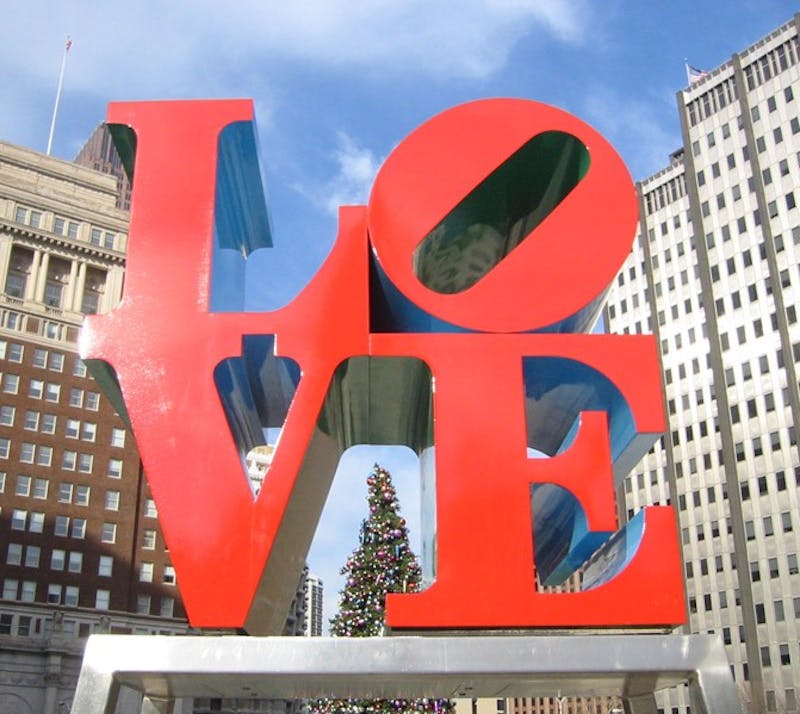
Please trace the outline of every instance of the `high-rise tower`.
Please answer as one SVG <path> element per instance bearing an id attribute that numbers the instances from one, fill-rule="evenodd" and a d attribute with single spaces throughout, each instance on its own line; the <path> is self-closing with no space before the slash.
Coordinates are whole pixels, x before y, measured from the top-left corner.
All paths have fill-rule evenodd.
<path id="1" fill-rule="evenodd" d="M 796 711 L 800 664 L 800 600 L 798 484 L 800 480 L 798 449 L 800 333 L 797 304 L 800 295 L 800 47 L 797 17 L 691 84 L 676 96 L 683 143 L 665 168 L 639 184 L 641 211 L 638 239 L 610 294 L 605 317 L 610 332 L 654 332 L 659 340 L 664 371 L 669 430 L 624 485 L 628 514 L 647 504 L 672 502 L 678 513 L 685 566 L 690 632 L 719 632 L 726 643 L 735 678 L 747 711 Z M 684 696 L 675 695 L 665 709 L 684 704 Z"/>

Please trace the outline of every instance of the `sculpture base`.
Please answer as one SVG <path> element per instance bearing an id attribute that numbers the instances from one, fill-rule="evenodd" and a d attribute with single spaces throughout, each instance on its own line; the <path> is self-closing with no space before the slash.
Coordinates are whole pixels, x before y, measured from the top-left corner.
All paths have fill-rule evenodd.
<path id="1" fill-rule="evenodd" d="M 453 698 L 622 695 L 627 714 L 656 714 L 654 691 L 688 682 L 694 714 L 738 714 L 742 712 L 722 640 L 710 635 L 613 635 L 509 636 L 446 636 L 363 638 L 306 638 L 298 637 L 93 635 L 88 640 L 71 714 L 114 714 L 121 687 L 130 687 L 144 695 L 143 712 L 171 712 L 175 701 L 184 697 L 294 699 L 325 697 L 430 697 Z"/>

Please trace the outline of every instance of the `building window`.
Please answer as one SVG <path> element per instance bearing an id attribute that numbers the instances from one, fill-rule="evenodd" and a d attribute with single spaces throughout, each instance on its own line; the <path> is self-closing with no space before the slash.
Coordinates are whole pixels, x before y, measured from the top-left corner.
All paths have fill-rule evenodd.
<path id="1" fill-rule="evenodd" d="M 123 463 L 121 459 L 109 459 L 108 465 L 108 469 L 107 473 L 108 477 L 115 479 L 120 479 L 122 476 L 122 471 Z"/>
<path id="2" fill-rule="evenodd" d="M 98 576 L 111 577 L 113 573 L 113 557 L 109 556 L 101 555 L 99 560 L 98 571 Z"/>
<path id="3" fill-rule="evenodd" d="M 80 453 L 78 457 L 78 471 L 85 473 L 91 473 L 93 466 L 93 456 L 90 454 Z"/>
<path id="4" fill-rule="evenodd" d="M 110 603 L 110 591 L 103 589 L 98 589 L 96 592 L 95 609 L 102 610 L 108 610 Z"/>
<path id="5" fill-rule="evenodd" d="M 7 373 L 3 375 L 3 383 L 2 387 L 4 393 L 11 394 L 17 394 L 19 386 L 19 376 L 17 375 Z"/>
<path id="6" fill-rule="evenodd" d="M 42 478 L 34 478 L 33 492 L 32 494 L 34 498 L 44 500 L 48 497 L 49 484 L 49 480 Z"/>
<path id="7" fill-rule="evenodd" d="M 32 362 L 33 366 L 39 368 L 44 369 L 47 364 L 47 360 L 48 352 L 44 349 L 38 348 L 34 350 L 34 354 Z"/>
<path id="8" fill-rule="evenodd" d="M 81 539 L 85 538 L 86 526 L 86 520 L 81 518 L 74 518 L 72 522 L 72 526 L 71 535 L 72 538 Z"/>
<path id="9" fill-rule="evenodd" d="M 76 419 L 67 419 L 66 421 L 65 434 L 66 438 L 77 439 L 79 435 L 80 429 L 80 421 Z"/>
<path id="10" fill-rule="evenodd" d="M 174 599 L 170 597 L 162 597 L 160 605 L 160 613 L 161 617 L 173 618 L 174 610 Z"/>
<path id="11" fill-rule="evenodd" d="M 64 357 L 62 353 L 55 352 L 51 352 L 49 356 L 48 366 L 51 371 L 61 372 L 63 371 Z"/>
<path id="12" fill-rule="evenodd" d="M 38 411 L 26 410 L 23 426 L 24 429 L 34 431 L 38 430 L 40 414 Z"/>
<path id="13" fill-rule="evenodd" d="M 62 503 L 72 503 L 73 489 L 74 487 L 72 483 L 64 482 L 59 485 L 59 492 L 58 501 Z"/>
<path id="14" fill-rule="evenodd" d="M 27 523 L 27 511 L 22 509 L 15 509 L 12 511 L 11 530 L 25 530 Z"/>
<path id="15" fill-rule="evenodd" d="M 77 452 L 68 450 L 64 450 L 62 457 L 62 469 L 71 471 L 75 471 L 77 460 Z"/>
<path id="16" fill-rule="evenodd" d="M 76 388 L 72 388 L 70 392 L 69 405 L 73 407 L 82 407 L 84 399 L 84 390 Z"/>
<path id="17" fill-rule="evenodd" d="M 757 624 L 764 624 L 766 621 L 765 613 L 765 609 L 763 603 L 756 603 L 755 608 L 756 618 Z"/>
<path id="18" fill-rule="evenodd" d="M 0 438 L 0 458 L 5 459 L 9 457 L 11 441 L 7 438 Z"/>
<path id="19" fill-rule="evenodd" d="M 781 665 L 787 665 L 791 664 L 791 661 L 789 649 L 789 645 L 784 643 L 779 645 L 779 649 Z"/>
<path id="20" fill-rule="evenodd" d="M 156 546 L 156 531 L 153 529 L 145 529 L 143 532 L 143 543 L 142 548 L 148 550 L 154 550 Z"/>
<path id="21" fill-rule="evenodd" d="M 6 561 L 7 565 L 19 566 L 22 562 L 22 556 L 23 548 L 21 544 L 15 543 L 8 543 L 7 556 Z"/>
<path id="22" fill-rule="evenodd" d="M 30 495 L 30 489 L 32 480 L 30 476 L 24 475 L 18 475 L 15 490 L 15 495 L 20 496 L 26 497 Z"/>
<path id="23" fill-rule="evenodd" d="M 100 397 L 99 393 L 95 392 L 86 392 L 86 407 L 88 410 L 97 411 L 99 408 Z"/>
<path id="24" fill-rule="evenodd" d="M 48 280 L 44 288 L 44 304 L 50 307 L 61 308 L 61 297 L 64 290 L 64 286 L 54 280 Z"/>
<path id="25" fill-rule="evenodd" d="M 54 434 L 55 432 L 57 419 L 56 415 L 50 414 L 43 414 L 42 417 L 41 429 L 42 433 L 49 434 Z"/>
<path id="26" fill-rule="evenodd" d="M 80 573 L 82 570 L 83 554 L 80 552 L 70 552 L 68 559 L 68 572 L 73 573 Z"/>
<path id="27" fill-rule="evenodd" d="M 116 539 L 116 532 L 117 528 L 116 524 L 112 523 L 104 523 L 102 528 L 101 537 L 101 542 L 106 543 L 115 543 Z"/>
<path id="28" fill-rule="evenodd" d="M 16 600 L 17 598 L 19 582 L 17 579 L 5 578 L 3 584 L 3 599 L 10 600 Z"/>
<path id="29" fill-rule="evenodd" d="M 47 383 L 45 395 L 45 399 L 49 402 L 58 403 L 60 398 L 60 385 L 55 383 Z"/>
<path id="30" fill-rule="evenodd" d="M 125 430 L 120 428 L 112 428 L 111 441 L 111 447 L 119 447 L 121 448 L 125 446 Z"/>
<path id="31" fill-rule="evenodd" d="M 57 515 L 55 520 L 54 533 L 57 536 L 66 537 L 69 532 L 69 517 Z"/>
<path id="32" fill-rule="evenodd" d="M 75 362 L 73 368 L 73 376 L 80 377 L 86 377 L 87 373 L 87 369 L 85 363 L 81 359 L 76 357 Z"/>
<path id="33" fill-rule="evenodd" d="M 33 545 L 27 545 L 25 552 L 25 567 L 38 568 L 39 566 L 41 550 L 39 546 Z"/>
<path id="34" fill-rule="evenodd" d="M 174 567 L 170 565 L 166 565 L 164 568 L 163 583 L 171 585 L 176 585 L 176 577 Z"/>
<path id="35" fill-rule="evenodd" d="M 150 595 L 144 594 L 139 594 L 137 597 L 137 613 L 142 614 L 150 614 L 151 606 L 151 599 Z"/>
<path id="36" fill-rule="evenodd" d="M 147 517 L 157 518 L 157 510 L 154 499 L 147 498 L 145 502 L 144 516 Z"/>
<path id="37" fill-rule="evenodd" d="M 30 517 L 29 528 L 29 532 L 34 533 L 43 533 L 45 518 L 45 514 L 42 512 L 31 512 Z"/>
<path id="38" fill-rule="evenodd" d="M 7 275 L 5 288 L 5 292 L 9 297 L 16 298 L 20 300 L 24 299 L 27 280 L 27 275 L 23 273 L 10 271 Z"/>
<path id="39" fill-rule="evenodd" d="M 66 552 L 61 549 L 53 549 L 51 553 L 51 560 L 50 569 L 58 571 L 63 571 L 65 567 L 66 561 Z"/>
<path id="40" fill-rule="evenodd" d="M 773 603 L 773 608 L 775 616 L 775 621 L 780 622 L 785 620 L 785 615 L 783 601 L 781 600 L 775 600 Z"/>
<path id="41" fill-rule="evenodd" d="M 28 393 L 28 397 L 35 399 L 41 399 L 43 395 L 44 391 L 44 381 L 36 379 L 31 379 L 29 385 Z"/>
<path id="42" fill-rule="evenodd" d="M 77 607 L 79 604 L 79 588 L 76 586 L 66 586 L 64 592 L 64 604 L 67 606 Z"/>
<path id="43" fill-rule="evenodd" d="M 13 426 L 15 418 L 15 409 L 13 406 L 3 405 L 0 408 L 0 425 L 5 426 Z"/>
<path id="44" fill-rule="evenodd" d="M 97 424 L 90 422 L 83 422 L 81 429 L 81 439 L 85 441 L 91 442 L 95 441 L 96 436 Z"/>
<path id="45" fill-rule="evenodd" d="M 52 454 L 53 450 L 52 447 L 44 445 L 40 445 L 37 451 L 36 464 L 40 466 L 49 467 L 52 462 Z"/>
<path id="46" fill-rule="evenodd" d="M 90 487 L 86 485 L 77 485 L 75 491 L 75 504 L 79 506 L 88 506 L 90 499 Z"/>
<path id="47" fill-rule="evenodd" d="M 30 464 L 34 463 L 36 448 L 33 443 L 23 442 L 21 445 L 19 458 L 20 462 Z"/>
<path id="48" fill-rule="evenodd" d="M 104 506 L 106 510 L 117 511 L 119 510 L 120 498 L 120 491 L 106 491 L 105 496 L 105 504 Z"/>
<path id="49" fill-rule="evenodd" d="M 145 562 L 141 564 L 140 571 L 140 578 L 139 578 L 141 582 L 152 582 L 153 580 L 154 564 L 152 563 Z"/>
<path id="50" fill-rule="evenodd" d="M 16 363 L 22 363 L 24 354 L 24 346 L 20 344 L 16 343 L 9 343 L 7 351 L 7 357 L 8 361 Z M 4 345 L 7 343 L 3 343 Z"/>

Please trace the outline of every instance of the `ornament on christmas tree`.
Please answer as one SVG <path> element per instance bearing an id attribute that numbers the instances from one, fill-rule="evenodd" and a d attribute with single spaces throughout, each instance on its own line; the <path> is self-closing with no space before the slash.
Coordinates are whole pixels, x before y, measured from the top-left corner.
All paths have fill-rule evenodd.
<path id="1" fill-rule="evenodd" d="M 406 522 L 399 514 L 399 503 L 389 472 L 376 464 L 367 479 L 368 491 L 369 517 L 361 523 L 358 546 L 346 561 L 340 572 L 345 578 L 345 586 L 339 596 L 339 611 L 330 622 L 333 637 L 366 637 L 383 635 L 384 627 L 386 594 L 390 592 L 413 592 L 418 589 L 421 579 L 421 570 L 416 558 L 409 546 Z M 400 714 L 404 713 L 449 714 L 454 708 L 449 700 L 423 698 L 414 700 L 394 699 L 321 699 L 310 704 L 313 714 Z"/>

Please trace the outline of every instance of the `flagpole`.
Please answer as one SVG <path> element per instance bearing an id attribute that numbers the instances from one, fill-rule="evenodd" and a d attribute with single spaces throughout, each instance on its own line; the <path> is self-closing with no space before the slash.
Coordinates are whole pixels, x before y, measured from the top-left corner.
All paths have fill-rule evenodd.
<path id="1" fill-rule="evenodd" d="M 60 71 L 53 112 L 51 122 L 46 153 L 49 156 L 51 152 L 56 120 L 65 71 L 67 56 L 72 43 L 68 35 L 65 44 Z"/>

